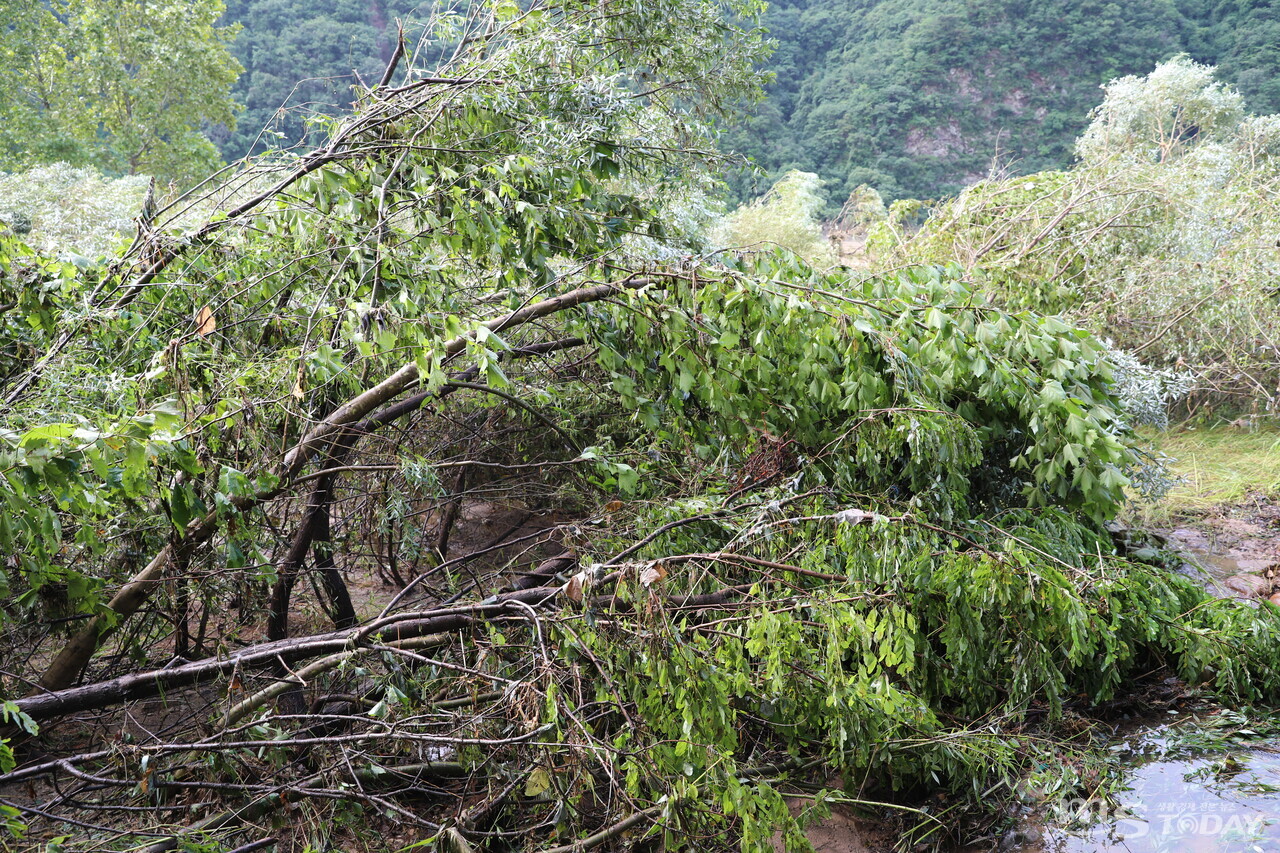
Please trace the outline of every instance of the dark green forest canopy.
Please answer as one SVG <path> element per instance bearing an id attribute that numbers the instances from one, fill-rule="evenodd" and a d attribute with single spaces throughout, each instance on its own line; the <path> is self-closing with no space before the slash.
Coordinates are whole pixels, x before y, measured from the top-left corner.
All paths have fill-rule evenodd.
<path id="1" fill-rule="evenodd" d="M 1136 0 L 1126 3 L 1062 0 L 776 0 L 765 18 L 778 47 L 766 66 L 776 75 L 769 98 L 726 134 L 726 147 L 755 159 L 764 174 L 742 171 L 729 182 L 740 199 L 763 192 L 783 171 L 795 167 L 821 174 L 834 208 L 861 182 L 876 186 L 887 197 L 936 197 L 954 192 L 998 166 L 1016 174 L 1061 167 L 1071 162 L 1073 142 L 1100 98 L 1099 86 L 1118 76 L 1148 73 L 1155 64 L 1182 52 L 1220 67 L 1220 79 L 1237 86 L 1257 114 L 1280 113 L 1280 12 L 1270 0 Z M 375 78 L 395 47 L 396 22 L 425 18 L 433 4 L 402 0 L 320 2 L 316 0 L 228 0 L 225 20 L 245 26 L 232 51 L 245 68 L 234 94 L 246 108 L 236 129 L 215 131 L 215 140 L 228 160 L 275 145 L 292 145 L 307 136 L 309 118 L 336 114 L 349 105 L 353 74 Z"/>
<path id="2" fill-rule="evenodd" d="M 228 161 L 270 147 L 287 146 L 306 138 L 309 118 L 337 115 L 350 106 L 353 72 L 372 85 L 396 47 L 396 21 L 425 17 L 432 5 L 406 0 L 335 0 L 228 0 L 224 21 L 240 23 L 245 27 L 233 46 L 233 53 L 246 69 L 236 84 L 233 95 L 246 108 L 235 130 L 222 129 L 214 135 Z"/>
<path id="3" fill-rule="evenodd" d="M 1184 51 L 1197 60 L 1221 65 L 1220 79 L 1239 86 L 1251 110 L 1263 114 L 1280 110 L 1280 85 L 1275 78 L 1278 13 L 1271 2 L 1210 3 L 1143 0 L 1128 3 L 996 0 L 781 0 L 772 4 L 765 22 L 779 44 L 769 67 L 777 74 L 768 99 L 728 135 L 727 146 L 751 156 L 767 174 L 735 178 L 734 189 L 743 198 L 760 192 L 789 167 L 816 171 L 826 180 L 829 199 L 836 207 L 859 183 L 874 185 L 887 197 L 933 197 L 952 193 L 998 166 L 1019 174 L 1060 167 L 1071 161 L 1072 144 L 1101 95 L 1099 86 L 1118 76 L 1146 73 L 1156 64 Z"/>

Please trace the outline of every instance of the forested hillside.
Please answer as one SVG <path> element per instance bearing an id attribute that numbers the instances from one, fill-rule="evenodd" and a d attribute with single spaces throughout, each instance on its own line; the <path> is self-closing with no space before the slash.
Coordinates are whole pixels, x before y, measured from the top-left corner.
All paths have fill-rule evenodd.
<path id="1" fill-rule="evenodd" d="M 768 169 L 793 166 L 819 172 L 837 204 L 859 183 L 871 184 L 889 196 L 925 197 L 952 192 L 988 173 L 993 156 L 1028 172 L 1065 164 L 1089 109 L 1100 100 L 1099 85 L 1118 75 L 1141 73 L 1184 47 L 1186 22 L 1168 1 L 1139 0 L 1120 6 L 1099 2 L 998 0 L 980 3 L 957 0 L 887 0 L 873 3 L 844 0 L 801 0 L 797 4 L 779 3 L 770 13 L 771 32 L 780 44 L 774 67 L 778 75 L 770 98 L 733 142 Z"/>
<path id="2" fill-rule="evenodd" d="M 234 95 L 246 109 L 234 130 L 223 129 L 216 137 L 228 161 L 269 146 L 297 142 L 306 135 L 308 118 L 336 115 L 350 104 L 354 71 L 373 84 L 395 48 L 395 19 L 410 17 L 419 4 L 410 0 L 227 0 L 224 21 L 242 23 L 243 29 L 231 50 L 246 69 L 234 88 Z"/>
<path id="3" fill-rule="evenodd" d="M 768 97 L 745 124 L 730 132 L 730 146 L 753 157 L 769 173 L 769 180 L 743 176 L 735 188 L 745 197 L 756 193 L 789 167 L 818 172 L 828 183 L 828 196 L 837 207 L 859 183 L 874 185 L 887 197 L 948 195 L 999 167 L 1020 174 L 1066 165 L 1072 144 L 1100 97 L 1099 86 L 1118 76 L 1143 73 L 1179 52 L 1222 67 L 1218 78 L 1238 86 L 1256 113 L 1280 111 L 1280 83 L 1276 82 L 1280 12 L 1270 0 L 1224 3 L 1141 0 L 1120 4 L 1091 0 L 989 0 L 777 0 L 766 15 L 766 24 L 779 45 L 770 66 L 777 76 Z"/>
<path id="4" fill-rule="evenodd" d="M 764 170 L 764 176 L 744 170 L 730 180 L 739 199 L 762 193 L 785 170 L 796 167 L 821 174 L 830 206 L 837 207 L 859 183 L 871 184 L 889 198 L 945 196 L 988 174 L 994 164 L 1018 174 L 1069 164 L 1072 145 L 1101 96 L 1100 86 L 1118 76 L 1143 73 L 1180 52 L 1220 67 L 1219 79 L 1237 85 L 1255 113 L 1280 113 L 1280 12 L 1270 0 L 1219 3 L 1206 0 L 1135 0 L 1123 4 L 1068 0 L 775 0 L 764 19 L 778 47 L 766 66 L 776 75 L 767 99 L 727 133 L 727 148 L 751 156 Z M 236 130 L 218 138 L 228 160 L 270 143 L 299 140 L 308 115 L 333 112 L 348 102 L 353 68 L 366 78 L 375 74 L 394 46 L 394 19 L 421 16 L 421 5 L 408 0 L 324 3 L 308 0 L 230 0 L 225 20 L 245 25 L 232 50 L 246 69 L 234 93 L 247 108 Z M 281 135 L 254 142 L 261 128 L 269 125 Z"/>

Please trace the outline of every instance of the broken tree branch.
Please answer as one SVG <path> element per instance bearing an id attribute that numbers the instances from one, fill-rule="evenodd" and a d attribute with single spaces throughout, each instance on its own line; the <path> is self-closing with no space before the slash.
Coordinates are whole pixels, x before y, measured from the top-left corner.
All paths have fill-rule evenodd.
<path id="1" fill-rule="evenodd" d="M 181 538 L 161 549 L 141 572 L 124 585 L 108 603 L 109 612 L 96 615 L 65 645 L 39 680 L 39 691 L 58 691 L 70 686 L 80 675 L 106 635 L 135 613 L 159 583 L 178 549 L 191 551 L 208 541 L 220 527 L 222 520 L 215 511 L 192 520 Z M 275 498 L 292 486 L 311 452 L 324 444 L 340 430 L 353 428 L 359 434 L 374 431 L 418 409 L 427 400 L 451 391 L 445 388 L 424 391 L 374 414 L 370 414 L 377 405 L 388 401 L 417 381 L 417 366 L 411 363 L 392 376 L 406 375 L 395 382 L 387 380 L 347 404 L 307 433 L 286 458 L 286 472 L 272 489 L 232 500 L 236 510 L 243 512 Z M 584 288 L 531 306 L 485 324 L 494 330 L 505 328 L 620 292 L 624 286 L 641 286 L 630 279 L 623 283 Z M 580 338 L 569 338 L 511 351 L 516 356 L 543 354 L 578 345 L 582 342 Z M 460 353 L 469 337 L 463 335 L 445 347 Z M 523 319 L 512 320 L 519 313 Z"/>

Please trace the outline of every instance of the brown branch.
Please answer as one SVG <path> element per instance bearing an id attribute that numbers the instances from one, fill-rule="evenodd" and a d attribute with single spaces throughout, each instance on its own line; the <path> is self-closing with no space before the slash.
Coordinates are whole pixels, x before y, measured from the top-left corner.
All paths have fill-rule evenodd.
<path id="1" fill-rule="evenodd" d="M 18 709 L 37 720 L 108 706 L 135 699 L 151 697 L 214 679 L 237 670 L 241 672 L 270 668 L 281 662 L 290 663 L 345 651 L 371 641 L 374 636 L 382 635 L 384 644 L 445 632 L 465 630 L 480 621 L 508 615 L 507 602 L 516 601 L 537 606 L 552 602 L 560 592 L 559 588 L 541 587 L 507 593 L 483 604 L 398 615 L 367 626 L 308 637 L 269 642 L 247 647 L 225 658 L 207 659 L 164 669 L 131 674 L 88 685 L 48 691 L 17 700 Z M 0 776 L 0 786 L 12 781 L 9 776 Z"/>
<path id="2" fill-rule="evenodd" d="M 662 813 L 672 803 L 663 803 L 633 814 L 622 820 L 582 840 L 543 851 L 543 853 L 576 853 L 593 848 L 613 839 L 635 826 L 656 817 Z"/>

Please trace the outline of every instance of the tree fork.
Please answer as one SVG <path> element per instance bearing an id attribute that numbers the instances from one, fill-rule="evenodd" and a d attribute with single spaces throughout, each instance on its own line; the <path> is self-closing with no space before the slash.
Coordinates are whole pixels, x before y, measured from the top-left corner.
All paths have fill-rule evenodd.
<path id="1" fill-rule="evenodd" d="M 337 474 L 325 474 L 313 483 L 304 513 L 289 548 L 276 567 L 277 579 L 272 589 L 268 610 L 267 634 L 268 640 L 281 640 L 288 636 L 288 613 L 293 585 L 309 550 L 318 537 L 323 526 L 327 535 L 329 506 L 332 501 Z M 354 431 L 347 431 L 340 436 L 334 448 L 324 460 L 323 467 L 341 466 L 355 446 L 359 435 Z"/>
<path id="2" fill-rule="evenodd" d="M 162 579 L 175 554 L 180 550 L 189 552 L 207 542 L 221 526 L 217 512 L 210 512 L 201 518 L 192 520 L 182 538 L 161 548 L 143 570 L 126 582 L 108 603 L 106 611 L 95 615 L 61 650 L 43 674 L 33 695 L 65 689 L 75 682 L 107 635 L 138 610 Z M 310 452 L 325 443 L 339 429 L 349 428 L 357 435 L 375 431 L 416 410 L 427 400 L 438 396 L 448 389 L 422 391 L 371 415 L 371 411 L 417 381 L 417 367 L 411 363 L 392 376 L 399 377 L 412 367 L 412 373 L 391 382 L 387 380 L 339 408 L 348 420 L 341 426 L 334 424 L 334 415 L 312 429 L 286 457 L 286 474 L 273 488 L 257 494 L 232 500 L 236 511 L 249 510 L 282 494 L 296 477 Z M 596 301 L 620 292 L 623 286 L 640 287 L 640 282 L 629 281 L 619 285 L 601 285 L 582 289 L 532 305 L 490 322 L 496 327 L 505 328 L 591 301 Z M 547 354 L 584 344 L 582 338 L 567 338 L 513 350 L 511 354 L 518 357 Z M 469 336 L 462 336 L 446 344 L 445 350 L 457 353 L 464 349 Z"/>

